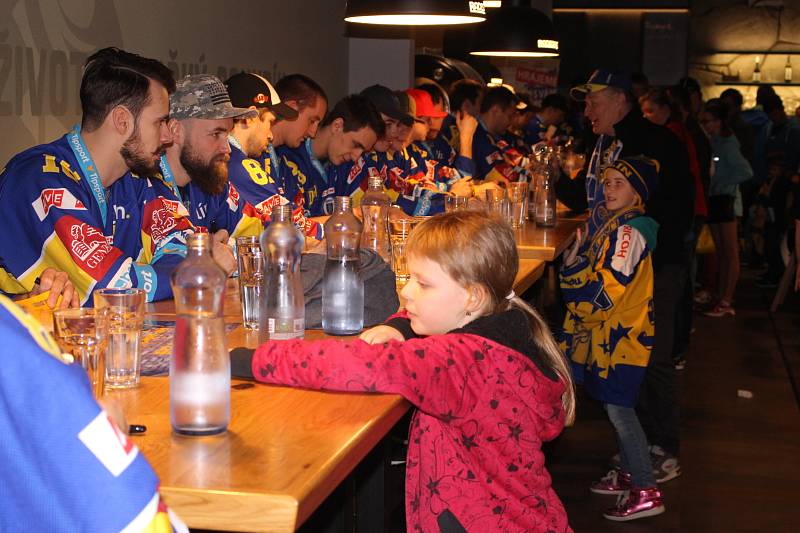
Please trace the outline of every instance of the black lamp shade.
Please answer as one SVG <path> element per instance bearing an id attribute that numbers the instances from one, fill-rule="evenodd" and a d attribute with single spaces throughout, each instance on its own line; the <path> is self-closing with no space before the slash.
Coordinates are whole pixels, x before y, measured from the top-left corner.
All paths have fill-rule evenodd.
<path id="1" fill-rule="evenodd" d="M 485 11 L 482 1 L 478 0 L 469 1 L 465 0 L 348 0 L 346 4 L 345 21 L 354 23 L 398 25 L 429 25 L 462 24 L 481 22 L 485 19 Z"/>
<path id="2" fill-rule="evenodd" d="M 475 29 L 471 51 L 471 55 L 519 57 L 554 57 L 559 55 L 558 49 L 559 45 L 551 20 L 542 12 L 530 7 L 518 6 L 507 6 L 488 11 L 486 21 Z"/>

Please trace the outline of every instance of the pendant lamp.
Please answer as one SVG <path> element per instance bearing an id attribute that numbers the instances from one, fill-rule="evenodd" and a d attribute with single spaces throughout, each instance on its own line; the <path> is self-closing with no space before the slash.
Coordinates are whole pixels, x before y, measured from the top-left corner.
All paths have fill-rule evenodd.
<path id="1" fill-rule="evenodd" d="M 345 21 L 355 23 L 390 25 L 444 25 L 477 23 L 485 20 L 485 9 L 482 1 L 452 0 L 348 0 L 346 4 Z"/>
<path id="2" fill-rule="evenodd" d="M 553 57 L 558 56 L 559 43 L 550 18 L 540 11 L 531 7 L 527 0 L 504 0 L 501 8 L 489 10 L 486 16 L 486 22 L 475 30 L 470 54 L 481 56 L 527 57 Z"/>

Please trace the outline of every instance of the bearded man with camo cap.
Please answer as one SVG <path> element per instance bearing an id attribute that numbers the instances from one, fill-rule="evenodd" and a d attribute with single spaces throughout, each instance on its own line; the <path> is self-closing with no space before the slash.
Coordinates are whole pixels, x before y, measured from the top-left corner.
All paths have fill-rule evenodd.
<path id="1" fill-rule="evenodd" d="M 234 107 L 225 86 L 216 76 L 205 74 L 187 76 L 177 82 L 176 92 L 170 96 L 170 120 L 168 125 L 174 141 L 160 161 L 161 179 L 158 185 L 165 189 L 163 193 L 179 201 L 179 209 L 185 209 L 195 227 L 204 229 L 213 235 L 215 258 L 220 265 L 230 273 L 236 268 L 232 251 L 227 244 L 230 239 L 241 236 L 259 235 L 263 228 L 260 219 L 247 211 L 236 189 L 228 180 L 228 163 L 231 151 L 228 139 L 234 125 L 234 119 L 258 117 L 255 109 Z"/>

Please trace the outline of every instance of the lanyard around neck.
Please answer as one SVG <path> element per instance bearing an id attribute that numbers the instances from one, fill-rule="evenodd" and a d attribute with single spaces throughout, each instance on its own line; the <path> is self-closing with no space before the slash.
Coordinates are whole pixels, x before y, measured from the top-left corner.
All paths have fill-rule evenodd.
<path id="1" fill-rule="evenodd" d="M 102 216 L 103 228 L 106 226 L 108 208 L 104 189 L 96 166 L 84 142 L 80 133 L 80 125 L 76 124 L 71 132 L 67 134 L 68 143 L 89 185 L 90 189 Z"/>
<path id="2" fill-rule="evenodd" d="M 182 201 L 181 193 L 175 179 L 167 160 L 166 154 L 161 156 L 160 163 L 160 167 L 164 180 L 170 187 L 176 196 L 179 201 Z"/>

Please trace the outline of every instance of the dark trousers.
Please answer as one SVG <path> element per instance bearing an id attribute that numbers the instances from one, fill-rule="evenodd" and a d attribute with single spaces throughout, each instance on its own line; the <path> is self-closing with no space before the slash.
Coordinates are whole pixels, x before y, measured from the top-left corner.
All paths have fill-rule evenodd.
<path id="1" fill-rule="evenodd" d="M 675 336 L 675 322 L 676 312 L 683 293 L 686 265 L 663 265 L 655 271 L 654 282 L 655 341 L 646 373 L 641 387 L 639 400 L 636 408 L 639 419 L 650 444 L 660 446 L 669 453 L 678 456 L 680 441 L 679 432 L 679 404 L 676 372 L 672 355 Z"/>
<path id="2" fill-rule="evenodd" d="M 684 275 L 684 282 L 682 296 L 676 308 L 674 344 L 672 348 L 673 358 L 685 357 L 689 345 L 689 341 L 693 324 L 694 292 L 694 265 L 696 258 L 696 249 L 699 236 L 705 221 L 704 217 L 696 216 L 691 232 L 687 236 L 685 254 L 687 261 L 686 267 L 683 271 Z"/>

